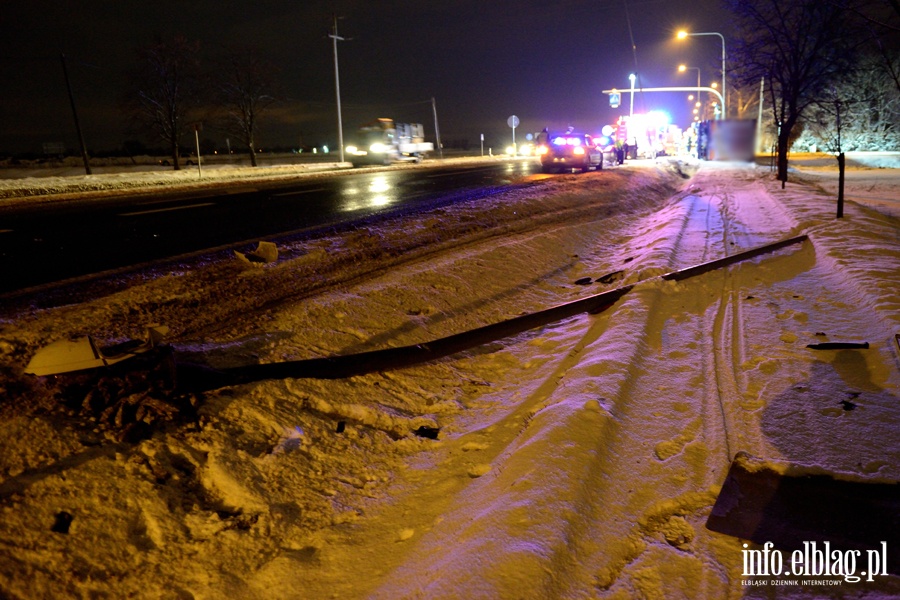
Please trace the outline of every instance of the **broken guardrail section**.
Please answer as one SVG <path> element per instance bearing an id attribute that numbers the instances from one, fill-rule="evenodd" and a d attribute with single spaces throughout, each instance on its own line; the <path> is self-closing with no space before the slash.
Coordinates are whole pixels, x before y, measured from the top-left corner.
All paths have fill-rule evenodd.
<path id="1" fill-rule="evenodd" d="M 431 361 L 565 319 L 581 313 L 596 314 L 605 311 L 635 287 L 631 284 L 552 307 L 421 344 L 330 357 L 232 367 L 218 370 L 202 366 L 181 363 L 176 365 L 179 387 L 196 390 L 209 389 L 267 379 L 288 378 L 310 378 L 333 379 L 416 365 Z M 38 352 L 26 368 L 27 373 L 42 376 L 106 366 L 125 360 L 153 348 L 168 329 L 161 326 L 150 326 L 144 343 L 137 343 L 114 353 L 103 352 L 90 337 L 73 342 L 56 342 Z M 659 276 L 662 280 L 679 281 L 809 240 L 807 235 L 800 235 Z M 261 243 L 259 260 L 275 259 L 278 255 Z"/>
<path id="2" fill-rule="evenodd" d="M 334 379 L 411 366 L 431 361 L 565 319 L 581 313 L 597 314 L 610 307 L 635 287 L 631 284 L 584 298 L 482 327 L 424 343 L 339 356 L 233 367 L 218 371 L 194 366 L 179 365 L 179 381 L 191 382 L 202 387 L 212 386 L 218 387 L 267 379 L 294 378 Z M 678 281 L 807 241 L 808 235 L 800 235 L 659 276 L 664 280 Z"/>

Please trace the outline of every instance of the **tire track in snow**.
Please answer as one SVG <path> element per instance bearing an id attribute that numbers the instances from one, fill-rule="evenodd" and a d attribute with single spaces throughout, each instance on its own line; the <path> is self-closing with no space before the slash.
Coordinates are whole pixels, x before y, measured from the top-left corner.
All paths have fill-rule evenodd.
<path id="1" fill-rule="evenodd" d="M 730 269 L 725 269 L 715 275 L 722 279 L 716 310 L 713 318 L 707 329 L 712 332 L 712 342 L 711 353 L 715 385 L 713 397 L 708 400 L 721 417 L 721 433 L 726 462 L 732 460 L 735 450 L 734 433 L 737 429 L 733 415 L 733 407 L 726 407 L 725 398 L 738 398 L 740 385 L 734 366 L 742 364 L 745 344 L 740 291 Z M 726 256 L 730 255 L 733 245 L 740 249 L 754 246 L 757 241 L 752 238 L 745 225 L 736 218 L 735 198 L 721 184 L 711 197 L 710 207 L 716 207 L 717 221 L 721 235 L 719 252 Z M 707 245 L 707 255 L 711 251 Z"/>
<path id="2" fill-rule="evenodd" d="M 578 349 L 574 361 L 568 360 L 540 386 L 545 409 L 568 398 L 597 398 L 609 414 L 590 443 L 581 442 L 580 482 L 572 481 L 555 486 L 566 506 L 575 507 L 542 550 L 548 565 L 543 569 L 551 575 L 522 587 L 535 590 L 534 598 L 560 598 L 591 593 L 571 583 L 594 579 L 599 590 L 611 588 L 624 569 L 640 560 L 645 551 L 664 552 L 667 546 L 646 541 L 662 537 L 671 548 L 691 542 L 700 523 L 689 523 L 687 517 L 712 504 L 714 497 L 708 490 L 714 477 L 702 461 L 696 469 L 679 463 L 677 476 L 671 473 L 673 464 L 653 461 L 651 452 L 666 454 L 670 447 L 652 442 L 664 439 L 673 419 L 669 415 L 672 389 L 660 399 L 660 378 L 654 376 L 669 362 L 665 351 L 676 352 L 671 348 L 657 348 L 661 343 L 652 332 L 683 307 L 654 287 L 644 287 L 625 300 L 609 318 L 614 323 Z M 704 411 L 682 401 L 677 409 L 686 416 L 680 420 L 690 434 L 679 441 L 676 456 L 693 441 Z M 670 225 L 664 238 L 680 240 L 695 236 L 690 226 L 697 216 L 696 209 Z M 497 571 L 497 560 L 479 556 L 473 563 L 479 565 L 473 579 L 491 578 L 481 571 Z M 519 457 L 514 446 L 522 441 L 506 443 L 507 462 L 502 468 L 512 472 Z M 716 576 L 708 583 L 715 598 L 723 592 L 722 576 Z M 516 498 L 507 490 L 505 499 L 514 505 L 531 504 L 523 498 Z M 668 492 L 661 494 L 678 500 L 659 505 L 660 487 Z M 695 444 L 688 452 L 705 457 L 703 446 Z M 702 328 L 695 322 L 695 338 L 703 339 Z M 647 413 L 657 413 L 652 426 L 646 422 Z M 585 574 L 583 569 L 602 564 L 598 571 Z M 562 390 L 559 382 L 566 376 L 572 382 Z M 662 236 L 652 224 L 643 231 Z M 669 253 L 669 263 L 677 257 L 677 251 Z M 697 198 L 690 198 L 691 206 L 698 206 Z M 616 486 L 617 480 L 634 489 Z M 560 479 L 573 470 L 571 463 Z M 677 562 L 680 550 L 669 559 Z M 490 513 L 503 512 L 498 508 L 491 508 Z M 682 357 L 682 363 L 691 361 L 690 357 Z M 722 473 L 728 460 L 722 460 Z"/>
<path id="3" fill-rule="evenodd" d="M 738 365 L 742 364 L 745 344 L 740 284 L 729 268 L 705 275 L 707 289 L 719 291 L 706 298 L 691 291 L 699 285 L 689 280 L 671 289 L 642 289 L 646 311 L 641 334 L 631 341 L 634 351 L 618 396 L 615 424 L 607 427 L 606 452 L 600 453 L 595 470 L 611 484 L 595 494 L 591 502 L 594 512 L 587 527 L 571 527 L 574 534 L 603 542 L 582 564 L 600 566 L 593 575 L 598 589 L 616 593 L 650 595 L 664 592 L 646 580 L 648 564 L 678 564 L 675 570 L 696 582 L 697 597 L 725 597 L 737 573 L 727 568 L 715 539 L 702 525 L 738 442 L 734 402 L 742 386 Z M 683 266 L 726 256 L 755 244 L 754 235 L 739 217 L 735 201 L 726 189 L 718 189 L 708 195 L 688 194 L 680 202 L 688 207 L 675 234 L 670 263 Z M 693 390 L 673 390 L 669 381 L 682 382 L 686 370 Z M 560 590 L 548 597 L 578 596 L 576 589 Z M 614 481 L 626 482 L 631 489 L 624 491 L 616 488 Z M 650 446 L 655 456 L 647 463 Z M 691 307 L 686 318 L 683 314 L 686 305 Z"/>
<path id="4" fill-rule="evenodd" d="M 720 366 L 716 357 L 724 341 L 714 335 L 711 345 L 706 340 L 704 311 L 677 324 L 685 305 L 678 290 L 692 285 L 691 281 L 659 290 L 644 290 L 646 312 L 643 331 L 627 376 L 619 393 L 629 413 L 621 415 L 627 422 L 616 442 L 619 447 L 607 457 L 608 464 L 600 469 L 616 474 L 609 479 L 628 482 L 625 494 L 611 486 L 596 498 L 592 536 L 606 541 L 585 564 L 602 566 L 593 574 L 599 591 L 652 594 L 654 585 L 641 579 L 651 556 L 659 557 L 700 581 L 698 592 L 705 597 L 721 597 L 726 589 L 727 575 L 709 567 L 701 557 L 709 554 L 698 512 L 711 505 L 714 497 L 709 491 L 727 466 L 729 428 L 718 390 Z M 670 262 L 682 266 L 707 261 L 719 254 L 709 247 L 727 228 L 714 200 L 691 193 L 681 201 L 689 206 L 678 231 Z M 675 390 L 668 382 L 684 379 L 681 373 L 693 371 L 692 390 Z M 714 319 L 721 333 L 725 314 L 720 305 Z M 610 506 L 627 506 L 629 510 L 609 516 Z M 721 456 L 718 469 L 709 467 L 710 456 Z M 712 414 L 718 414 L 719 426 L 709 421 Z M 693 359 L 695 349 L 700 351 L 699 362 Z M 660 503 L 660 496 L 671 500 Z"/>

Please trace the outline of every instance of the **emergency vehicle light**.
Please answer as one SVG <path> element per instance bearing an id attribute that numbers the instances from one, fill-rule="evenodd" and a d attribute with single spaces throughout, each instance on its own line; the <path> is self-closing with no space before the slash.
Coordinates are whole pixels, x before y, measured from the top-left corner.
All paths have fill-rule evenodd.
<path id="1" fill-rule="evenodd" d="M 563 145 L 580 146 L 582 142 L 581 138 L 577 137 L 567 137 L 560 136 L 553 139 L 553 145 Z"/>

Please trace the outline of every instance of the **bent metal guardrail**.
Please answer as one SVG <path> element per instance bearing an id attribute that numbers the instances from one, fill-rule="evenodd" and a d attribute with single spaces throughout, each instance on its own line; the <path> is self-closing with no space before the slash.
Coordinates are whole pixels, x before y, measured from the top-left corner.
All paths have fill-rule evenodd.
<path id="1" fill-rule="evenodd" d="M 428 342 L 400 347 L 376 350 L 354 354 L 275 363 L 250 365 L 216 370 L 184 364 L 177 365 L 179 386 L 191 389 L 210 389 L 268 379 L 295 378 L 335 379 L 412 366 L 431 361 L 553 323 L 581 313 L 596 314 L 604 311 L 633 289 L 636 283 L 584 298 Z M 668 273 L 657 277 L 664 280 L 679 281 L 806 241 L 809 237 L 804 234 Z"/>

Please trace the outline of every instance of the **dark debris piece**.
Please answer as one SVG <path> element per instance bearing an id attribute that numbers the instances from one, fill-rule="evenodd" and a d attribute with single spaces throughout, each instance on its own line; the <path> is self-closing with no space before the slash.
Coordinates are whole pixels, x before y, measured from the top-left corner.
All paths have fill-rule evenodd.
<path id="1" fill-rule="evenodd" d="M 823 342 L 819 343 L 808 344 L 807 348 L 819 350 L 848 349 L 869 349 L 869 342 Z"/>
<path id="2" fill-rule="evenodd" d="M 582 277 L 584 278 L 577 279 L 574 283 L 574 284 L 579 285 L 588 285 L 592 283 L 593 279 L 590 277 Z"/>
<path id="3" fill-rule="evenodd" d="M 68 534 L 69 532 L 70 526 L 74 518 L 73 515 L 65 511 L 61 511 L 56 514 L 54 523 L 51 529 L 52 532 L 64 534 Z"/>
<path id="4" fill-rule="evenodd" d="M 426 426 L 422 426 L 412 432 L 417 436 L 437 440 L 440 429 L 438 428 L 430 427 Z"/>
<path id="5" fill-rule="evenodd" d="M 604 284 L 609 284 L 622 279 L 624 276 L 624 271 L 620 270 L 605 275 L 597 279 L 597 281 Z"/>
<path id="6" fill-rule="evenodd" d="M 841 400 L 840 403 L 842 406 L 843 410 L 848 412 L 854 410 L 858 405 L 855 403 L 849 400 Z"/>

